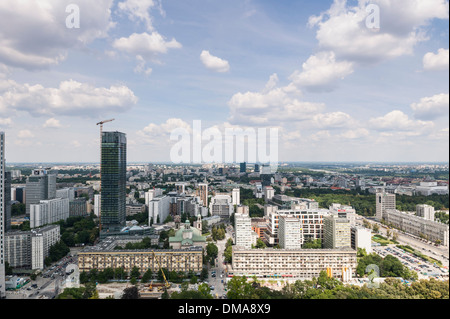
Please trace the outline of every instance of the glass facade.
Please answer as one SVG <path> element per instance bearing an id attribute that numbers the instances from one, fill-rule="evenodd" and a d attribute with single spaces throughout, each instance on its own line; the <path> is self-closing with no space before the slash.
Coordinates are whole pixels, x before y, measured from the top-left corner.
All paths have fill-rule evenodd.
<path id="1" fill-rule="evenodd" d="M 101 215 L 102 233 L 107 233 L 110 231 L 117 231 L 124 227 L 126 222 L 126 134 L 118 132 L 102 132 L 102 138 L 101 161 Z"/>

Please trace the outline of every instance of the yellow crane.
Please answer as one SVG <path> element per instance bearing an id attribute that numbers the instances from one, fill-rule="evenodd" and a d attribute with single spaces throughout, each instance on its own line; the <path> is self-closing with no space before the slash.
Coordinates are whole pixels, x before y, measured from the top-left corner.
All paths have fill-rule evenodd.
<path id="1" fill-rule="evenodd" d="M 105 120 L 100 122 L 96 124 L 97 126 L 100 125 L 100 194 L 101 192 L 101 172 L 102 154 L 101 147 L 102 141 L 103 125 L 106 123 L 114 121 L 116 119 L 108 119 L 110 120 Z M 101 209 L 99 212 L 99 231 L 101 234 Z"/>
<path id="2" fill-rule="evenodd" d="M 152 253 L 154 258 L 157 262 L 160 270 L 161 270 L 165 283 L 165 285 L 166 289 L 170 288 L 170 285 L 168 281 L 167 280 L 162 267 L 161 268 L 161 263 L 160 265 L 158 258 L 157 260 L 156 255 L 154 251 L 152 249 Z M 152 287 L 152 283 L 151 281 L 149 288 L 151 291 Z"/>

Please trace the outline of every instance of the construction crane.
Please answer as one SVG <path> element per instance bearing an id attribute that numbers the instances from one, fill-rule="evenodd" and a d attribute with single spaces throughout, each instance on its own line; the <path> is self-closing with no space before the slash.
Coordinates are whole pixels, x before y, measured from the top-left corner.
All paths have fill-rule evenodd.
<path id="1" fill-rule="evenodd" d="M 170 288 L 170 284 L 168 282 L 166 278 L 163 270 L 160 263 L 159 264 L 159 260 L 156 257 L 156 255 L 153 249 L 152 252 L 154 258 L 157 262 L 160 270 L 161 270 L 165 283 L 165 285 L 166 289 Z M 151 282 L 149 288 L 152 289 L 152 284 Z"/>
<path id="2" fill-rule="evenodd" d="M 101 191 L 102 186 L 101 183 L 101 170 L 102 156 L 102 152 L 101 147 L 102 141 L 103 125 L 106 123 L 114 121 L 116 119 L 111 119 L 103 121 L 102 121 L 96 124 L 97 126 L 100 125 L 100 193 Z M 101 219 L 101 209 L 99 212 L 99 231 L 101 234 L 101 226 L 102 228 Z"/>

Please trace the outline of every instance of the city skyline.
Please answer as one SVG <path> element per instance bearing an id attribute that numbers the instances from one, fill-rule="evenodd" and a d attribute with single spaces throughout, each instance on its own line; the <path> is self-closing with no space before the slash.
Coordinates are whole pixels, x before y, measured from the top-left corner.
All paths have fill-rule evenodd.
<path id="1" fill-rule="evenodd" d="M 186 3 L 150 0 L 138 2 L 131 0 L 105 0 L 94 3 L 82 0 L 75 2 L 80 10 L 80 28 L 68 28 L 65 22 L 69 14 L 66 10 L 71 1 L 60 1 L 57 5 L 48 1 L 23 3 L 3 0 L 0 6 L 0 27 L 11 31 L 0 36 L 0 128 L 8 137 L 6 163 L 98 162 L 100 145 L 97 122 L 114 117 L 116 121 L 105 125 L 105 130 L 125 132 L 128 138 L 128 162 L 170 163 L 170 132 L 177 128 L 192 130 L 193 121 L 201 120 L 204 128 L 279 128 L 279 162 L 448 162 L 448 107 L 448 1 L 370 1 L 379 7 L 379 29 L 367 23 L 369 1 L 332 1 L 275 3 L 267 1 L 192 2 Z"/>

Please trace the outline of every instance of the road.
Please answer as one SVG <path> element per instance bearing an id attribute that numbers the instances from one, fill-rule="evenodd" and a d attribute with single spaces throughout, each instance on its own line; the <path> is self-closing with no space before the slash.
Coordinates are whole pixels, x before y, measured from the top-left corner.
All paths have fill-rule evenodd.
<path id="1" fill-rule="evenodd" d="M 397 240 L 400 244 L 409 246 L 420 251 L 424 254 L 434 258 L 440 260 L 444 266 L 449 266 L 449 248 L 441 245 L 437 247 L 435 245 L 425 242 L 421 239 L 417 237 L 411 235 L 397 230 L 398 236 Z M 367 220 L 371 224 L 377 224 L 379 227 L 379 232 L 382 236 L 386 236 L 387 229 L 380 223 L 373 220 L 358 216 L 355 222 L 359 225 L 363 225 L 363 220 Z"/>
<path id="2" fill-rule="evenodd" d="M 231 236 L 231 231 L 229 227 L 227 227 L 225 238 L 216 242 L 218 249 L 218 256 L 216 260 L 215 266 L 210 269 L 208 278 L 210 287 L 213 286 L 214 288 L 211 292 L 215 299 L 216 297 L 222 298 L 226 294 L 226 290 L 225 292 L 227 278 L 226 273 L 226 267 L 224 264 L 224 255 L 223 255 L 225 248 L 226 243 Z M 212 273 L 215 272 L 215 275 Z"/>

